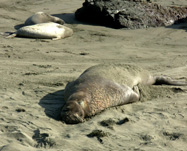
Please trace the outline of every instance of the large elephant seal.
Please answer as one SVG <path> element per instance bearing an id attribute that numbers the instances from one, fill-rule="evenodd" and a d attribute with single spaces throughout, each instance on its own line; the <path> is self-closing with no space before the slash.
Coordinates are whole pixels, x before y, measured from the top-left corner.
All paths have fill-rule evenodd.
<path id="1" fill-rule="evenodd" d="M 56 40 L 64 38 L 71 36 L 72 36 L 73 32 L 73 30 L 63 25 L 58 24 L 56 23 L 51 22 L 49 23 L 43 23 L 34 25 L 26 26 L 23 27 L 17 30 L 16 32 L 6 38 L 11 38 L 16 36 L 21 37 L 35 38 L 40 39 L 51 39 Z"/>
<path id="2" fill-rule="evenodd" d="M 177 85 L 186 86 L 187 82 L 183 81 L 175 81 L 168 77 L 162 76 L 153 76 L 147 71 L 139 67 L 133 65 L 121 64 L 100 64 L 89 68 L 80 75 L 78 79 L 68 84 L 65 89 L 65 98 L 66 104 L 62 107 L 61 116 L 62 120 L 70 124 L 74 124 L 78 123 L 83 122 L 86 117 L 89 117 L 98 113 L 109 107 L 117 106 L 135 102 L 139 100 L 140 96 L 137 84 L 142 84 L 149 85 L 158 84 Z"/>
<path id="3" fill-rule="evenodd" d="M 38 12 L 28 18 L 25 22 L 25 25 L 32 25 L 42 23 L 53 22 L 63 25 L 65 22 L 61 19 L 57 17 L 49 15 L 49 14 L 42 12 Z"/>

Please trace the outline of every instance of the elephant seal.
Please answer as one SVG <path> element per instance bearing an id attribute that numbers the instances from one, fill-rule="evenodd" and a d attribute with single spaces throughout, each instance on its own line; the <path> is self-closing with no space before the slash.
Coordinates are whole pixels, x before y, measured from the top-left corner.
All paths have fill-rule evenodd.
<path id="1" fill-rule="evenodd" d="M 63 25 L 65 22 L 61 19 L 57 17 L 49 15 L 49 14 L 42 12 L 38 12 L 28 18 L 25 22 L 25 25 L 32 25 L 42 23 L 53 22 Z"/>
<path id="2" fill-rule="evenodd" d="M 156 84 L 162 85 L 161 84 L 173 85 L 186 86 L 187 82 L 183 81 L 175 81 L 168 77 L 162 76 L 153 76 L 147 71 L 141 68 L 134 65 L 122 64 L 101 64 L 89 68 L 82 73 L 79 78 L 72 82 L 66 85 L 64 93 L 64 98 L 66 102 L 61 111 L 61 115 L 62 121 L 64 121 L 68 124 L 74 124 L 78 123 L 83 122 L 85 118 L 90 117 L 106 109 L 107 108 L 126 104 L 135 102 L 139 100 L 140 98 L 139 90 L 137 84 L 151 85 Z"/>
<path id="3" fill-rule="evenodd" d="M 63 25 L 62 25 L 55 23 L 52 22 L 48 23 L 43 23 L 27 26 L 25 26 L 17 30 L 16 32 L 6 38 L 11 38 L 16 36 L 19 37 L 37 38 L 38 39 L 49 39 L 56 40 L 64 38 L 71 36 L 72 36 L 73 32 L 73 30 Z"/>

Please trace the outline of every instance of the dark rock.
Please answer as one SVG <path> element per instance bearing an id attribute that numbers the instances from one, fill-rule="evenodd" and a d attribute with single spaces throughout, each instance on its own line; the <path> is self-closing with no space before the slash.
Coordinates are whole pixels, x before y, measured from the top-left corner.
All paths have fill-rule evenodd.
<path id="1" fill-rule="evenodd" d="M 187 20 L 187 7 L 164 7 L 158 4 L 150 2 L 152 1 L 150 0 L 85 0 L 84 4 L 83 2 L 83 7 L 79 9 L 75 12 L 75 16 L 77 20 L 89 22 L 107 26 L 117 28 L 128 28 L 132 29 L 141 28 L 154 27 L 163 26 L 167 26 L 171 25 L 177 21 L 183 19 Z"/>

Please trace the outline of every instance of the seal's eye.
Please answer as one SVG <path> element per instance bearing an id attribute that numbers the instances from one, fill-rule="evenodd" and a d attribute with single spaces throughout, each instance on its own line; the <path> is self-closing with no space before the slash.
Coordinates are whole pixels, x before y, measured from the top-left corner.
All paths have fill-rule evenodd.
<path id="1" fill-rule="evenodd" d="M 84 108 L 85 106 L 84 101 L 79 101 L 78 103 L 80 106 Z"/>

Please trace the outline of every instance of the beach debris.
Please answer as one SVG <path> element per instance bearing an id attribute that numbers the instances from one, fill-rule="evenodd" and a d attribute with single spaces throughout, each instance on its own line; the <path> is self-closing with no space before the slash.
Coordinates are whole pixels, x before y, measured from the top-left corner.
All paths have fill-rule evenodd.
<path id="1" fill-rule="evenodd" d="M 100 124 L 101 126 L 106 127 L 113 130 L 114 129 L 113 126 L 118 125 L 122 125 L 126 123 L 127 122 L 129 122 L 129 120 L 126 116 L 125 118 L 116 120 L 110 118 L 106 120 L 101 121 Z"/>
<path id="2" fill-rule="evenodd" d="M 164 133 L 163 131 L 163 136 L 167 137 L 168 139 L 173 141 L 179 139 L 182 135 L 183 137 L 183 134 L 176 132 L 178 133 L 174 132 L 169 132 L 165 131 Z"/>
<path id="3" fill-rule="evenodd" d="M 50 138 L 49 139 L 49 134 L 47 133 L 40 133 L 40 130 L 38 129 L 34 131 L 34 134 L 32 138 L 38 143 L 34 146 L 37 148 L 50 148 L 55 145 L 56 145 L 55 141 Z"/>
<path id="4" fill-rule="evenodd" d="M 103 142 L 102 137 L 106 137 L 110 135 L 109 133 L 105 132 L 102 130 L 96 130 L 98 129 L 94 130 L 89 134 L 87 136 L 91 138 L 96 137 L 101 144 L 103 144 Z"/>
<path id="5" fill-rule="evenodd" d="M 106 127 L 113 130 L 114 128 L 113 127 L 116 123 L 116 121 L 110 118 L 109 119 L 101 121 L 100 124 L 104 127 Z"/>
<path id="6" fill-rule="evenodd" d="M 23 108 L 17 108 L 16 111 L 19 112 L 25 112 L 27 111 Z"/>

